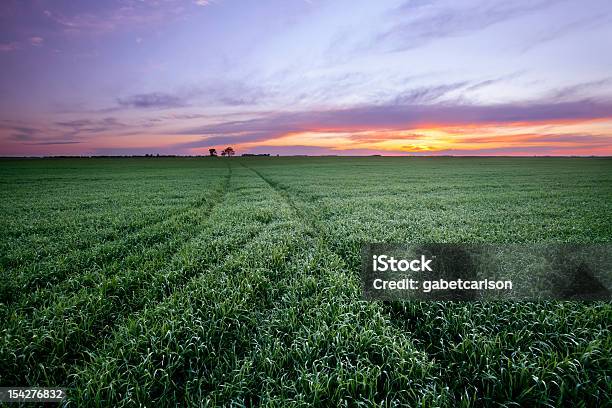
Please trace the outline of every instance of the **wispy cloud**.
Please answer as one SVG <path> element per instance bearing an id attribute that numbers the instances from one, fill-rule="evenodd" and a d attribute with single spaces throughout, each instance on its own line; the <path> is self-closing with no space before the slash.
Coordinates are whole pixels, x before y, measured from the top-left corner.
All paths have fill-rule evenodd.
<path id="1" fill-rule="evenodd" d="M 466 6 L 467 2 L 418 3 L 416 13 L 414 3 L 410 0 L 393 12 L 392 17 L 401 16 L 399 22 L 377 36 L 370 46 L 397 51 L 419 47 L 437 39 L 462 35 L 475 31 L 484 29 L 494 24 L 513 19 L 550 6 L 559 1 L 547 0 L 538 0 L 534 1 L 518 0 L 520 1 L 503 2 L 481 1 Z"/>
<path id="2" fill-rule="evenodd" d="M 562 101 L 575 100 L 581 98 L 591 98 L 594 92 L 609 90 L 609 89 L 612 84 L 612 77 L 609 77 L 570 85 L 552 91 L 546 99 L 553 101 Z M 607 95 L 609 95 L 608 91 Z"/>
<path id="3" fill-rule="evenodd" d="M 71 135 L 106 132 L 124 128 L 128 126 L 112 116 L 100 119 L 82 119 L 66 121 L 58 121 L 53 124 L 62 128 L 66 128 L 70 130 Z"/>
<path id="4" fill-rule="evenodd" d="M 20 48 L 19 44 L 16 42 L 10 42 L 6 43 L 0 43 L 0 52 L 9 52 L 17 50 Z"/>
<path id="5" fill-rule="evenodd" d="M 19 50 L 29 46 L 36 47 L 42 47 L 44 44 L 44 38 L 37 36 L 33 36 L 26 40 L 28 41 L 18 42 L 16 41 L 4 43 L 0 43 L 0 52 L 9 52 Z"/>
<path id="6" fill-rule="evenodd" d="M 473 143 L 484 144 L 505 142 L 509 142 L 515 144 L 525 144 L 523 145 L 542 143 L 564 143 L 581 144 L 589 143 L 601 146 L 612 145 L 612 136 L 607 136 L 583 134 L 540 134 L 528 133 L 523 134 L 476 136 L 459 137 L 455 140 L 460 143 Z"/>
<path id="7" fill-rule="evenodd" d="M 188 153 L 184 151 L 180 151 L 175 148 L 170 147 L 150 146 L 146 146 L 142 147 L 100 147 L 92 149 L 92 155 L 106 155 L 110 156 L 123 155 L 134 155 L 157 154 L 173 154 Z"/>
<path id="8" fill-rule="evenodd" d="M 29 43 L 33 46 L 35 47 L 39 47 L 43 45 L 44 41 L 44 38 L 38 36 L 34 36 L 29 39 Z"/>
<path id="9" fill-rule="evenodd" d="M 424 86 L 411 89 L 401 93 L 394 98 L 394 104 L 419 104 L 436 102 L 438 100 L 442 97 L 452 92 L 466 87 L 471 82 L 467 81 L 462 81 L 460 82 L 431 86 Z"/>
<path id="10" fill-rule="evenodd" d="M 6 141 L 10 141 L 33 145 L 73 144 L 92 139 L 98 134 L 106 132 L 117 132 L 129 128 L 129 126 L 112 117 L 108 117 L 97 119 L 81 119 L 62 121 L 57 121 L 49 123 L 22 123 L 18 121 L 8 120 L 3 120 L 0 124 L 0 138 Z"/>
<path id="11" fill-rule="evenodd" d="M 138 94 L 117 98 L 117 107 L 105 110 L 110 111 L 126 108 L 147 109 L 166 109 L 186 107 L 196 102 L 201 106 L 242 106 L 253 105 L 261 101 L 270 95 L 270 91 L 265 91 L 262 87 L 256 86 L 251 86 L 239 81 L 227 81 L 207 82 L 183 87 L 176 91 L 172 92 L 155 92 Z"/>
<path id="12" fill-rule="evenodd" d="M 174 0 L 149 2 L 139 1 L 129 1 L 113 4 L 87 12 L 74 12 L 70 7 L 63 10 L 57 7 L 52 10 L 46 9 L 43 13 L 49 20 L 54 22 L 65 34 L 105 34 L 121 29 L 132 29 L 136 27 L 165 23 L 173 20 L 185 12 L 184 3 Z"/>
<path id="13" fill-rule="evenodd" d="M 62 145 L 79 144 L 83 142 L 78 141 L 50 141 L 48 142 L 38 142 L 28 143 L 31 145 Z"/>
<path id="14" fill-rule="evenodd" d="M 435 151 L 408 151 L 403 153 L 409 153 L 412 155 L 436 155 L 479 156 L 531 156 L 554 155 L 588 155 L 598 151 L 603 146 L 597 145 L 585 144 L 579 150 L 575 147 L 551 146 L 526 146 L 504 147 L 494 147 L 488 148 L 484 147 L 465 149 L 460 148 L 452 149 L 446 149 Z"/>
<path id="15" fill-rule="evenodd" d="M 15 125 L 8 124 L 0 126 L 0 131 L 7 134 L 9 140 L 24 142 L 33 140 L 37 138 L 42 132 L 40 129 L 23 125 Z"/>
<path id="16" fill-rule="evenodd" d="M 583 17 L 564 24 L 560 24 L 555 28 L 540 32 L 540 33 L 530 37 L 527 42 L 520 51 L 520 53 L 524 53 L 543 44 L 557 40 L 574 32 L 587 30 L 596 28 L 605 24 L 610 24 L 612 17 L 611 13 L 605 13 L 592 16 Z"/>
<path id="17" fill-rule="evenodd" d="M 260 102 L 271 95 L 271 91 L 263 89 L 263 87 L 250 85 L 240 81 L 217 81 L 216 83 L 212 83 L 199 86 L 196 86 L 194 92 L 206 101 L 223 105 L 232 106 L 237 106 L 252 105 Z"/>
<path id="18" fill-rule="evenodd" d="M 152 93 L 132 95 L 124 98 L 118 98 L 117 101 L 120 107 L 136 108 L 157 109 L 182 107 L 187 105 L 185 98 L 182 98 L 176 95 L 157 92 Z"/>

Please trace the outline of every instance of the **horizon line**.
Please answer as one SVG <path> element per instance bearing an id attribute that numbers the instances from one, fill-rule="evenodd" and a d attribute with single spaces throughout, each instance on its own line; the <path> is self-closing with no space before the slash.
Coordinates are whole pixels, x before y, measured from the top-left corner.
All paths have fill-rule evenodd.
<path id="1" fill-rule="evenodd" d="M 379 157 L 391 157 L 396 158 L 400 157 L 409 158 L 440 158 L 444 157 L 463 158 L 612 158 L 612 155 L 384 155 L 380 154 L 364 155 L 315 155 L 297 154 L 293 155 L 267 154 L 247 154 L 245 155 L 237 155 L 233 158 L 247 157 L 252 158 L 295 157 L 311 157 L 315 158 L 322 157 L 354 158 Z M 149 159 L 154 158 L 216 158 L 221 160 L 226 159 L 231 159 L 231 157 L 225 157 L 205 155 L 192 155 L 147 154 L 143 155 L 55 155 L 33 156 L 0 156 L 0 159 L 46 159 L 69 158 L 145 158 Z"/>

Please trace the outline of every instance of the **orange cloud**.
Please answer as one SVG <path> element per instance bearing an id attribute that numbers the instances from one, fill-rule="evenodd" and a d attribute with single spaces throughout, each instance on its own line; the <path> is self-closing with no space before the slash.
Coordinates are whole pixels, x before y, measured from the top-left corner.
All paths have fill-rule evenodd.
<path id="1" fill-rule="evenodd" d="M 606 120 L 589 121 L 563 120 L 546 122 L 545 124 L 529 122 L 515 122 L 499 124 L 490 123 L 466 125 L 458 127 L 446 124 L 430 124 L 425 127 L 419 127 L 403 130 L 373 129 L 354 131 L 330 131 L 326 129 L 316 129 L 300 132 L 291 132 L 271 139 L 241 144 L 246 149 L 258 146 L 299 146 L 322 147 L 338 150 L 363 149 L 386 151 L 421 152 L 437 152 L 455 149 L 477 151 L 482 149 L 525 148 L 548 148 L 552 149 L 573 147 L 580 151 L 587 150 L 607 151 L 612 145 L 612 121 Z"/>

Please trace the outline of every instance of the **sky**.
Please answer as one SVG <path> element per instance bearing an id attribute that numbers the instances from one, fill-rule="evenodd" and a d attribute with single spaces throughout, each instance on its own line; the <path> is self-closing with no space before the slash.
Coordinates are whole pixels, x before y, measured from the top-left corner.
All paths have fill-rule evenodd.
<path id="1" fill-rule="evenodd" d="M 181 154 L 197 155 L 231 146 L 239 153 L 335 155 L 612 155 L 612 3 L 608 0 L 527 0 L 505 1 L 473 0 L 390 0 L 386 1 L 326 0 L 3 0 L 0 4 L 0 156 Z"/>

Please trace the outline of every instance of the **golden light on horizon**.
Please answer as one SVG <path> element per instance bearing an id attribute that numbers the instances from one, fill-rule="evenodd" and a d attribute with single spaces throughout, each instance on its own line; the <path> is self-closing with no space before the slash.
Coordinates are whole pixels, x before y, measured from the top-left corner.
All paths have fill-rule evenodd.
<path id="1" fill-rule="evenodd" d="M 339 151 L 353 149 L 361 149 L 403 152 L 433 152 L 457 149 L 466 150 L 513 148 L 520 147 L 578 147 L 587 140 L 597 143 L 604 150 L 611 145 L 612 121 L 606 120 L 573 122 L 564 121 L 545 123 L 526 123 L 461 125 L 429 124 L 428 126 L 408 129 L 369 129 L 354 131 L 344 131 L 314 130 L 288 133 L 279 137 L 262 141 L 240 144 L 244 148 L 259 146 L 293 146 L 324 147 Z"/>

